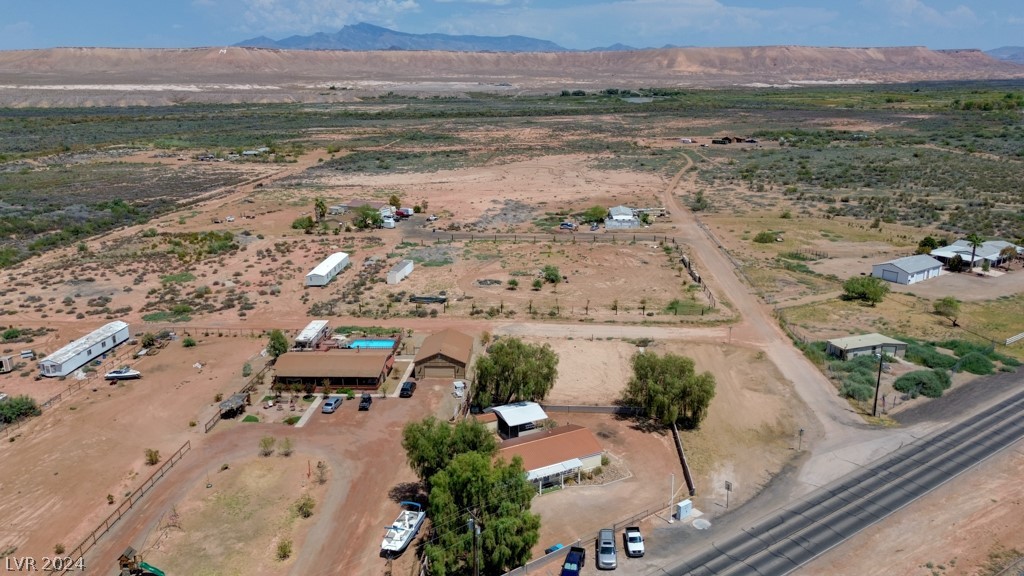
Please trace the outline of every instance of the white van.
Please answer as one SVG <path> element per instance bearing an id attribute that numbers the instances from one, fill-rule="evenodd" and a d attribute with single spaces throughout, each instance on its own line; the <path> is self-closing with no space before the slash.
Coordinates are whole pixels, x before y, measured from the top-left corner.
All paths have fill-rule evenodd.
<path id="1" fill-rule="evenodd" d="M 322 409 L 322 413 L 329 414 L 335 412 L 340 405 L 342 401 L 342 397 L 338 396 L 334 397 L 328 397 L 324 402 Z"/>
<path id="2" fill-rule="evenodd" d="M 382 223 L 382 228 L 392 229 L 396 227 L 395 220 L 391 217 L 384 217 Z"/>

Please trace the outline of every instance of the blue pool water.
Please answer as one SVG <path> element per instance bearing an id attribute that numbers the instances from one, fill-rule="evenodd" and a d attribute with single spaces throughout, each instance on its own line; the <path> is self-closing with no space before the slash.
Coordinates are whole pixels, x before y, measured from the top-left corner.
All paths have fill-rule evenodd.
<path id="1" fill-rule="evenodd" d="M 354 349 L 390 349 L 394 347 L 395 341 L 393 340 L 377 339 L 357 339 L 348 343 L 347 347 Z"/>

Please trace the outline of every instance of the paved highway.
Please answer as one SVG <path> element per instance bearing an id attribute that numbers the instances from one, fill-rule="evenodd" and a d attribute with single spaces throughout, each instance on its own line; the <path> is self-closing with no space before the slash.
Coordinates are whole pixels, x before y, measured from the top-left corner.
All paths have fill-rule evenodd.
<path id="1" fill-rule="evenodd" d="M 904 446 L 885 457 L 848 475 L 769 515 L 754 525 L 721 540 L 704 542 L 700 553 L 673 567 L 665 569 L 664 573 L 682 576 L 742 575 L 779 576 L 787 574 L 843 542 L 861 530 L 879 521 L 1020 439 L 1024 437 L 1024 391 L 941 431 Z"/>

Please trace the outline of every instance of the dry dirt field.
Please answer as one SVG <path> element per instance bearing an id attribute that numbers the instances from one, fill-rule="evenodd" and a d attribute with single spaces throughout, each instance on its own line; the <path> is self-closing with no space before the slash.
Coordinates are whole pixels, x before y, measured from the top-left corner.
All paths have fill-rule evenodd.
<path id="1" fill-rule="evenodd" d="M 293 164 L 261 167 L 248 184 L 212 192 L 208 201 L 148 225 L 121 229 L 87 242 L 85 248 L 53 251 L 8 270 L 1 302 L 5 325 L 54 329 L 30 346 L 48 352 L 114 317 L 127 320 L 135 333 L 167 327 L 194 335 L 199 346 L 184 349 L 179 341 L 136 363 L 145 378 L 125 385 L 88 384 L 0 443 L 0 488 L 6 497 L 0 504 L 0 548 L 41 557 L 60 543 L 70 548 L 110 512 L 106 494 L 119 499 L 146 479 L 145 448 L 170 453 L 189 440 L 194 448 L 149 497 L 151 501 L 105 539 L 95 554 L 108 559 L 128 542 L 149 548 L 158 538 L 168 566 L 202 539 L 215 547 L 194 553 L 197 562 L 220 546 L 252 573 L 275 574 L 269 531 L 240 551 L 232 535 L 202 537 L 219 518 L 250 514 L 264 527 L 281 525 L 296 484 L 283 459 L 251 461 L 262 430 L 282 430 L 280 423 L 221 423 L 210 436 L 201 433 L 217 393 L 230 393 L 242 386 L 241 367 L 249 359 L 255 367 L 263 341 L 247 336 L 271 328 L 299 329 L 314 315 L 338 324 L 383 324 L 425 332 L 452 326 L 478 335 L 498 322 L 519 323 L 553 318 L 544 329 L 561 330 L 559 322 L 592 320 L 599 329 L 645 321 L 685 331 L 691 322 L 744 321 L 730 305 L 705 315 L 671 316 L 662 310 L 671 298 L 705 303 L 658 243 L 437 242 L 436 228 L 456 227 L 486 233 L 532 233 L 545 212 L 623 202 L 659 205 L 666 190 L 685 200 L 694 186 L 688 176 L 672 181 L 660 172 L 601 169 L 579 154 L 551 155 L 429 173 L 370 175 L 304 171 L 331 155 L 317 149 Z M 696 507 L 713 514 L 724 498 L 724 480 L 734 482 L 733 503 L 748 499 L 794 455 L 795 432 L 810 415 L 789 381 L 762 351 L 767 345 L 738 323 L 737 346 L 672 338 L 656 341 L 651 349 L 685 354 L 716 376 L 720 387 L 704 426 L 683 436 L 700 487 Z M 311 529 L 292 524 L 297 551 L 289 572 L 307 573 L 335 548 L 338 518 L 363 551 L 376 548 L 380 525 L 396 513 L 391 489 L 413 478 L 399 453 L 396 429 L 408 419 L 452 413 L 445 382 L 416 392 L 423 404 L 375 404 L 368 418 L 350 426 L 356 414 L 351 403 L 333 421 L 315 415 L 309 426 L 295 430 L 299 452 L 330 460 L 338 475 L 323 495 L 326 504 Z M 908 249 L 901 232 L 864 230 L 842 223 L 748 215 L 706 218 L 717 239 L 743 262 L 767 262 L 780 252 L 803 249 L 829 252 L 829 258 L 806 264 L 823 276 L 758 275 L 757 264 L 745 266 L 757 291 L 773 302 L 828 298 L 837 285 L 825 275 L 850 276 L 872 258 Z M 678 471 L 668 439 L 634 430 L 628 421 L 571 415 L 571 422 L 589 422 L 635 477 L 606 488 L 576 487 L 537 500 L 545 520 L 541 544 L 587 537 L 596 527 L 635 513 L 664 497 L 667 475 Z M 633 345 L 620 340 L 550 339 L 563 359 L 551 402 L 594 404 L 613 401 L 628 377 Z M 330 203 L 355 197 L 385 199 L 395 193 L 411 204 L 426 200 L 441 219 L 429 225 L 422 214 L 392 230 L 307 236 L 289 227 L 294 219 L 310 213 L 316 195 Z M 927 302 L 902 294 L 869 311 L 829 299 L 826 312 L 786 312 L 797 329 L 815 335 L 856 326 L 940 325 Z M 459 298 L 436 318 L 413 318 L 414 306 L 388 304 L 389 293 L 444 291 Z M 328 253 L 350 251 L 354 265 L 324 290 L 304 289 L 301 277 Z M 581 495 L 632 494 L 639 495 L 590 518 L 586 532 L 564 523 Z M 0 377 L 3 391 L 48 399 L 73 381 L 32 380 L 32 367 Z M 380 282 L 385 266 L 359 280 L 368 256 L 394 263 L 405 256 L 423 259 L 411 277 L 395 289 Z M 691 215 L 675 209 L 644 233 L 699 236 Z M 236 492 L 231 502 L 209 502 L 203 473 L 225 461 L 232 464 L 222 484 Z M 337 564 L 361 573 L 384 572 L 381 559 L 346 550 Z M 240 248 L 204 257 L 207 231 L 230 231 Z M 159 535 L 159 520 L 175 506 L 196 533 Z M 555 264 L 569 281 L 533 292 L 529 287 L 539 267 Z M 743 236 L 786 226 L 784 241 L 763 249 Z M 507 136 L 537 143 L 553 136 L 543 126 Z M 1011 485 L 992 486 L 996 500 L 1014 497 Z M 264 509 L 251 505 L 265 491 L 272 502 Z M 414 561 L 408 553 L 400 559 L 400 570 L 411 571 Z M 717 295 L 727 302 L 749 296 L 736 293 Z M 212 218 L 234 215 L 235 222 L 214 224 Z M 641 298 L 656 317 L 640 315 Z M 505 289 L 512 277 L 521 280 L 517 291 Z M 480 279 L 498 280 L 502 285 L 480 285 Z M 681 133 L 696 126 L 679 121 Z M 63 510 L 76 510 L 71 522 Z"/>

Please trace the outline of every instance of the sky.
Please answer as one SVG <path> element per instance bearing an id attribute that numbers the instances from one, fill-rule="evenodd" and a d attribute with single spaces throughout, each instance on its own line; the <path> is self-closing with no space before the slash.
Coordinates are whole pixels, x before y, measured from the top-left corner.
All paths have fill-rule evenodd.
<path id="1" fill-rule="evenodd" d="M 1024 45 L 1024 2 L 1018 0 L 470 0 L 143 0 L 0 0 L 0 50 L 29 49 L 63 46 L 160 47 L 164 48 L 226 46 L 260 35 L 280 40 L 286 36 L 338 31 L 344 25 L 364 22 L 408 33 L 467 34 L 489 36 L 521 35 L 550 41 L 570 49 L 587 49 L 620 43 L 635 47 L 796 45 L 819 46 L 925 46 L 936 49 L 961 48 L 991 49 L 1009 45 Z"/>

